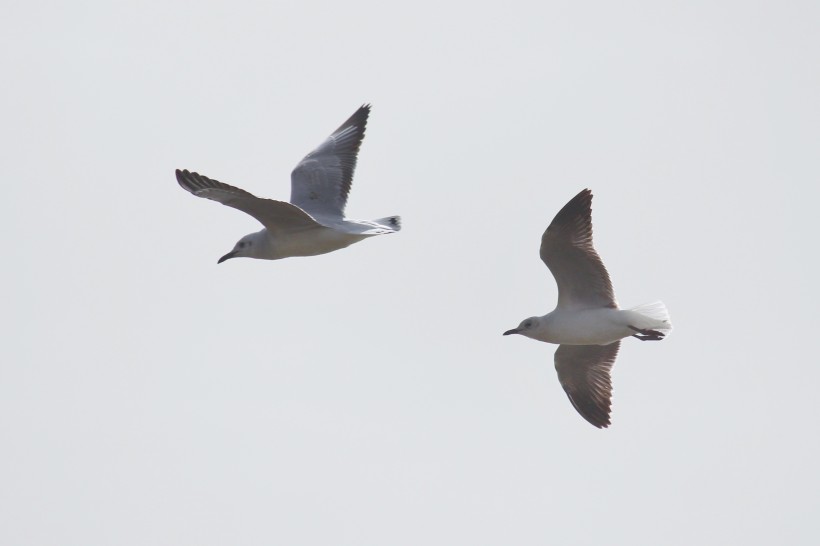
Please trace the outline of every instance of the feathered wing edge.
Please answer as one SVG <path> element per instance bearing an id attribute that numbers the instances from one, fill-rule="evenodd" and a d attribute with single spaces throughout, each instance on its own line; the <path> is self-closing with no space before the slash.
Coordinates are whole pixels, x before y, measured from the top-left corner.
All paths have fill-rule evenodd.
<path id="1" fill-rule="evenodd" d="M 591 214 L 592 192 L 585 188 L 569 201 L 556 215 L 542 236 L 540 251 L 540 256 L 555 278 L 559 292 L 558 308 L 567 308 L 618 307 L 610 277 L 601 259 L 593 245 Z"/>
<path id="2" fill-rule="evenodd" d="M 611 399 L 612 392 L 611 369 L 617 357 L 620 345 L 618 341 L 607 345 L 560 345 L 554 355 L 555 367 L 561 384 L 573 406 L 584 419 L 598 428 L 605 428 L 610 425 Z"/>

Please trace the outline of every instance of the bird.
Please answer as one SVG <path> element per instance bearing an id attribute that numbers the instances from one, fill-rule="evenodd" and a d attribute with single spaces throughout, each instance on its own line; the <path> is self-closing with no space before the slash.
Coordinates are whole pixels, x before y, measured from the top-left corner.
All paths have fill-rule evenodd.
<path id="1" fill-rule="evenodd" d="M 298 163 L 291 173 L 291 191 L 290 202 L 259 198 L 248 192 L 188 170 L 176 170 L 176 179 L 181 187 L 196 196 L 213 200 L 246 213 L 258 220 L 264 226 L 260 231 L 246 235 L 237 242 L 232 250 L 220 258 L 218 264 L 232 258 L 243 257 L 272 260 L 300 256 L 314 256 L 335 251 L 373 236 L 398 232 L 401 228 L 400 216 L 395 215 L 373 220 L 351 220 L 343 216 L 371 106 L 365 103 L 325 140 Z"/>
<path id="2" fill-rule="evenodd" d="M 592 191 L 584 189 L 569 201 L 557 214 L 541 236 L 540 257 L 554 276 L 558 289 L 557 307 L 546 315 L 527 318 L 515 328 L 505 331 L 503 335 L 518 334 L 536 340 L 559 345 L 553 358 L 559 381 L 573 406 L 582 417 L 599 429 L 610 426 L 612 384 L 611 371 L 619 351 L 620 340 L 631 336 L 644 341 L 662 341 L 672 330 L 671 318 L 664 304 L 658 301 L 628 309 L 619 309 L 608 272 L 593 245 L 591 215 Z"/>

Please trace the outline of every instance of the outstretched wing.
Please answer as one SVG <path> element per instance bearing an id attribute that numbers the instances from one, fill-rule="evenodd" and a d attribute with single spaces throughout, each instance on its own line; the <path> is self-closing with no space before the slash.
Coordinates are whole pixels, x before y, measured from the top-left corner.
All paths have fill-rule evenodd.
<path id="1" fill-rule="evenodd" d="M 542 236 L 540 251 L 541 258 L 553 274 L 557 284 L 559 293 L 557 307 L 563 309 L 581 309 L 605 307 L 618 308 L 611 282 L 607 271 L 593 246 L 592 235 L 591 210 L 592 192 L 587 188 L 578 194 L 560 210 Z"/>
<path id="2" fill-rule="evenodd" d="M 351 186 L 359 149 L 363 139 L 370 108 L 369 103 L 361 107 L 329 137 L 318 147 L 303 158 L 291 173 L 291 203 L 318 217 L 342 218 Z"/>
<path id="3" fill-rule="evenodd" d="M 176 174 L 177 181 L 181 187 L 196 196 L 213 200 L 242 211 L 252 216 L 262 223 L 268 230 L 275 234 L 313 227 L 317 224 L 311 216 L 292 204 L 274 200 L 259 198 L 246 191 L 217 181 L 196 173 L 177 169 Z"/>
<path id="4" fill-rule="evenodd" d="M 612 390 L 610 373 L 619 349 L 620 341 L 606 345 L 560 345 L 554 355 L 555 366 L 559 380 L 571 403 L 582 417 L 598 428 L 607 428 L 610 424 L 611 395 Z"/>

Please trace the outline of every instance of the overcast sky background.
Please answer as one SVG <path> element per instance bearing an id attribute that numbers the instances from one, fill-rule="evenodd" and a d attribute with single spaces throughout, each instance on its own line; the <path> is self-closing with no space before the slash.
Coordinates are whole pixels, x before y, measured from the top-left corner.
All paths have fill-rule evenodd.
<path id="1" fill-rule="evenodd" d="M 2 202 L 2 356 L 0 364 L 0 543 L 11 545 L 263 545 L 816 544 L 820 538 L 820 452 L 817 348 L 820 110 L 818 2 L 410 2 L 163 2 L 5 2 L 0 27 L 0 172 L 6 193 Z M 627 307 L 662 298 L 677 328 L 663 344 L 625 340 L 614 370 L 613 426 L 598 431 L 576 414 L 556 380 L 552 345 L 500 335 L 526 317 L 553 309 L 557 288 L 537 254 L 541 234 L 561 206 L 584 187 L 592 188 L 596 246 L 610 272 L 619 301 Z M 290 169 L 365 101 L 374 104 L 347 210 L 353 219 L 402 214 L 405 229 L 328 255 L 271 262 L 240 259 L 215 263 L 243 235 L 260 228 L 252 217 L 183 192 L 174 179 L 174 168 L 191 169 L 262 196 L 288 199 Z"/>

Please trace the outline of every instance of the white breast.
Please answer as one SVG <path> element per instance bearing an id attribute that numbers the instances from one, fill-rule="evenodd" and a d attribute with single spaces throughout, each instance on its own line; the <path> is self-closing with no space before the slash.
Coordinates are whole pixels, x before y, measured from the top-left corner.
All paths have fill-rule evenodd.
<path id="1" fill-rule="evenodd" d="M 312 256 L 331 252 L 348 246 L 367 237 L 362 235 L 346 233 L 323 227 L 318 227 L 313 229 L 289 233 L 285 236 L 273 238 L 272 245 L 278 258 L 298 256 Z"/>
<path id="2" fill-rule="evenodd" d="M 577 310 L 555 310 L 542 318 L 537 339 L 551 343 L 573 345 L 605 345 L 631 335 L 635 332 L 628 328 L 626 317 L 621 310 L 608 308 Z"/>

